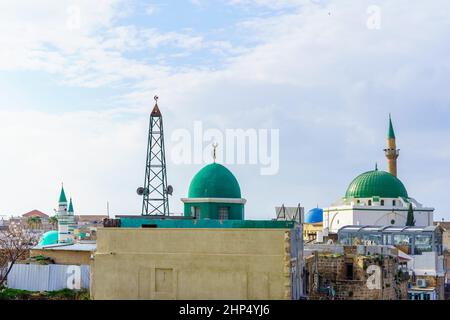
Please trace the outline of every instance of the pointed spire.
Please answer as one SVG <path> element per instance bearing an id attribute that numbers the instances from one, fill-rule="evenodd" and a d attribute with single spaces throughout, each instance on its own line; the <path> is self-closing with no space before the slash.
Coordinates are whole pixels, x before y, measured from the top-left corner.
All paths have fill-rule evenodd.
<path id="1" fill-rule="evenodd" d="M 392 122 L 391 115 L 390 113 L 389 116 L 389 124 L 388 135 L 388 139 L 395 139 L 395 135 Z"/>
<path id="2" fill-rule="evenodd" d="M 74 212 L 72 198 L 70 198 L 70 201 L 68 211 L 69 214 L 73 214 Z"/>
<path id="3" fill-rule="evenodd" d="M 63 184 L 62 183 L 61 194 L 60 192 L 59 202 L 60 204 L 65 203 L 67 203 L 67 199 L 65 193 Z"/>
<path id="4" fill-rule="evenodd" d="M 376 161 L 375 167 L 375 171 L 378 171 L 378 164 Z"/>
<path id="5" fill-rule="evenodd" d="M 155 104 L 155 105 L 152 111 L 151 116 L 154 117 L 160 117 L 162 116 L 160 110 L 158 106 L 158 101 L 159 97 L 156 95 L 154 96 Z"/>

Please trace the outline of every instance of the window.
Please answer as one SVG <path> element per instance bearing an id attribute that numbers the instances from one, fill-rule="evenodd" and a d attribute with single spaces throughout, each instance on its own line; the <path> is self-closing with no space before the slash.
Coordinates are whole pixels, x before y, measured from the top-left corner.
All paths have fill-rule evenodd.
<path id="1" fill-rule="evenodd" d="M 230 207 L 219 207 L 219 219 L 222 220 L 227 220 L 229 219 L 229 215 Z"/>
<path id="2" fill-rule="evenodd" d="M 365 234 L 361 236 L 361 243 L 365 245 L 381 245 L 382 243 L 382 238 L 381 234 Z"/>
<path id="3" fill-rule="evenodd" d="M 191 211 L 192 217 L 194 217 L 196 219 L 200 219 L 201 213 L 201 208 L 197 206 L 193 206 L 191 207 Z"/>
<path id="4" fill-rule="evenodd" d="M 392 206 L 396 206 L 396 200 L 393 200 L 392 202 Z"/>
<path id="5" fill-rule="evenodd" d="M 384 206 L 385 205 L 385 201 L 383 200 L 381 200 L 380 203 L 381 206 Z"/>
<path id="6" fill-rule="evenodd" d="M 429 252 L 433 251 L 432 240 L 432 236 L 430 235 L 416 235 L 415 240 L 415 253 L 413 254 L 419 255 L 423 253 L 421 252 Z"/>
<path id="7" fill-rule="evenodd" d="M 412 239 L 409 235 L 399 234 L 395 234 L 393 237 L 393 245 L 395 246 L 407 254 L 411 254 L 411 249 Z"/>
<path id="8" fill-rule="evenodd" d="M 371 206 L 372 206 L 372 200 L 368 200 L 368 205 Z"/>

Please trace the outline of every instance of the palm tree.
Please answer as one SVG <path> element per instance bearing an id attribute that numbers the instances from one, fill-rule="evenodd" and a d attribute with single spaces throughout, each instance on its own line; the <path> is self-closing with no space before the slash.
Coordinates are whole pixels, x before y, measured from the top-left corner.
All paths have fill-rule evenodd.
<path id="1" fill-rule="evenodd" d="M 58 220 L 56 216 L 53 216 L 49 218 L 48 221 L 51 225 L 53 229 L 56 229 L 57 223 L 58 225 Z"/>
<path id="2" fill-rule="evenodd" d="M 31 229 L 37 229 L 42 223 L 41 218 L 37 216 L 32 216 L 27 219 L 27 223 Z"/>

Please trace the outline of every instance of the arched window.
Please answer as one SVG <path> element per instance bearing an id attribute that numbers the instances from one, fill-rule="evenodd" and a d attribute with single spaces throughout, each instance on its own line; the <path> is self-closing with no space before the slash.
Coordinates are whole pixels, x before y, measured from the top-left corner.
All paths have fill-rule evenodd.
<path id="1" fill-rule="evenodd" d="M 372 206 L 372 200 L 368 200 L 368 206 Z"/>
<path id="2" fill-rule="evenodd" d="M 396 206 L 396 200 L 393 200 L 392 203 L 393 206 Z"/>
<path id="3" fill-rule="evenodd" d="M 385 205 L 385 201 L 383 200 L 380 201 L 381 206 L 384 206 Z"/>

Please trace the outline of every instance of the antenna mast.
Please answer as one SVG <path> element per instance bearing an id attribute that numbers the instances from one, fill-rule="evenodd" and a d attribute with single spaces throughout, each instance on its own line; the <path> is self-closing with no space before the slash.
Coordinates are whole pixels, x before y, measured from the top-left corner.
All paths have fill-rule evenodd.
<path id="1" fill-rule="evenodd" d="M 145 178 L 144 187 L 137 190 L 138 194 L 143 196 L 142 215 L 146 216 L 151 215 L 169 215 L 169 209 L 167 177 L 166 170 L 165 149 L 164 140 L 163 121 L 161 113 L 158 106 L 158 96 L 154 96 L 155 105 L 150 116 L 149 132 L 147 154 Z"/>

